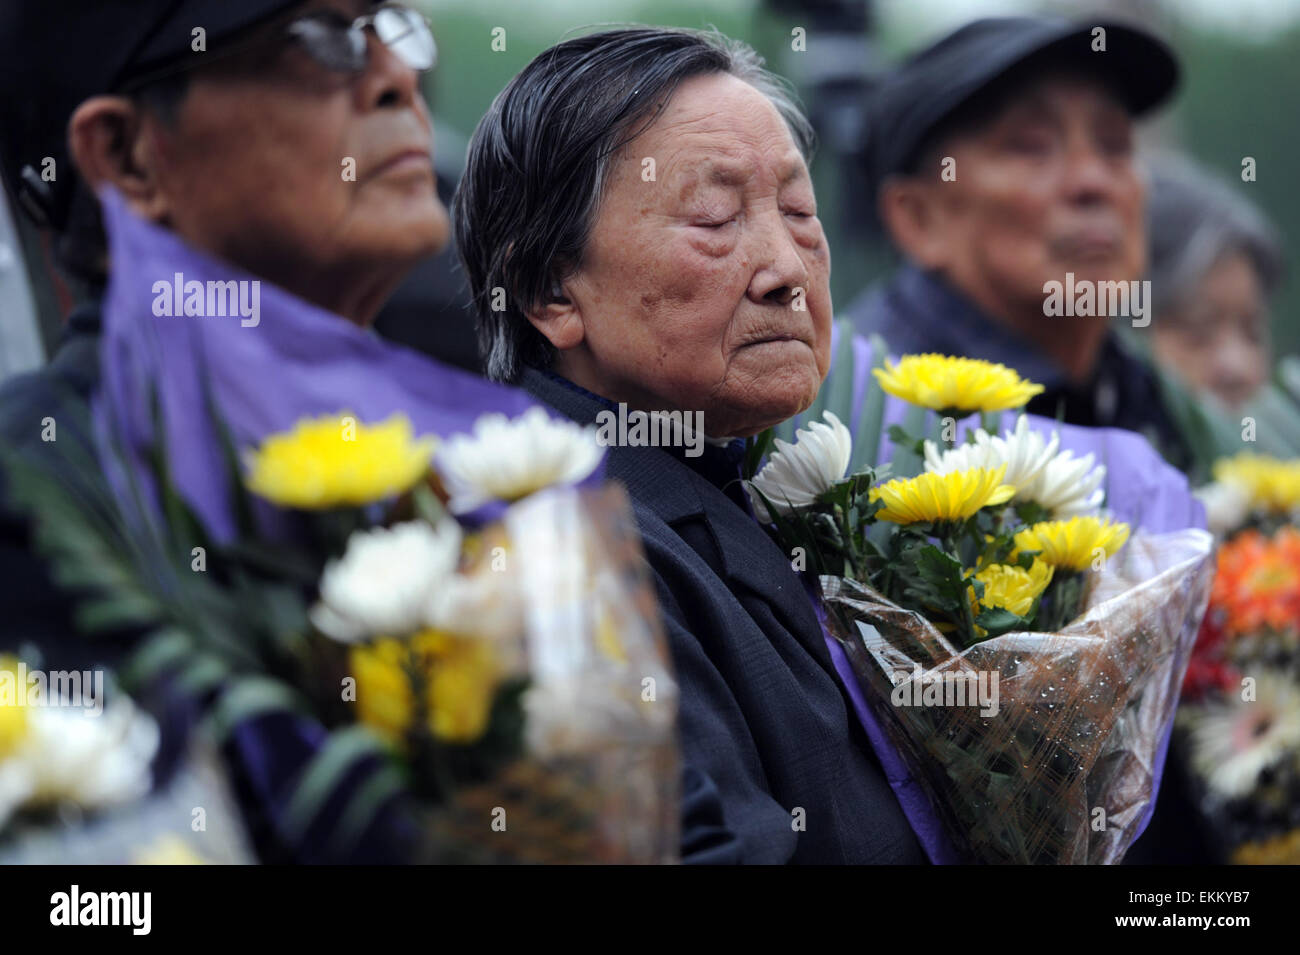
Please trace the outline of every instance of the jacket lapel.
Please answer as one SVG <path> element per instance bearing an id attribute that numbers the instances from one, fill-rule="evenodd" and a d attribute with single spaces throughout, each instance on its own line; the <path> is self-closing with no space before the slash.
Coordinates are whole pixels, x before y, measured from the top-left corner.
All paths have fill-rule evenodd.
<path id="1" fill-rule="evenodd" d="M 714 539 L 721 562 L 720 576 L 768 603 L 777 619 L 798 640 L 828 673 L 835 673 L 818 619 L 804 588 L 789 559 L 750 515 L 671 450 L 651 447 L 610 448 L 607 473 L 625 483 L 631 496 L 671 526 L 692 520 L 704 520 Z M 594 424 L 598 413 L 610 403 L 536 370 L 527 371 L 522 384 L 532 395 L 581 424 Z"/>

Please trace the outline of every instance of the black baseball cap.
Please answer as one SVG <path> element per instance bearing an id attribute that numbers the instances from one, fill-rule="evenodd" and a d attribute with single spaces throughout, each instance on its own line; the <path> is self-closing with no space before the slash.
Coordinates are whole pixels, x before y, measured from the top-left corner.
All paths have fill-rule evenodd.
<path id="1" fill-rule="evenodd" d="M 90 97 L 115 91 L 133 78 L 147 75 L 183 57 L 194 56 L 195 28 L 202 28 L 208 50 L 304 0 L 24 0 L 5 0 L 0 6 L 0 88 L 6 92 L 0 107 L 0 173 L 20 206 L 39 224 L 61 228 L 66 221 L 74 177 L 67 145 L 67 123 L 78 105 Z M 41 174 L 46 157 L 55 158 L 55 181 L 43 182 Z"/>
<path id="2" fill-rule="evenodd" d="M 1179 65 L 1171 48 L 1160 39 L 1134 26 L 1109 21 L 1079 22 L 1049 15 L 979 19 L 967 24 L 911 56 L 884 77 L 870 95 L 867 152 L 873 191 L 890 175 L 907 172 L 932 133 L 961 113 L 963 108 L 1004 78 L 1043 66 L 1065 66 L 1093 73 L 1116 91 L 1133 117 L 1141 116 L 1168 99 L 1179 83 Z M 1104 50 L 1094 49 L 1104 35 Z"/>

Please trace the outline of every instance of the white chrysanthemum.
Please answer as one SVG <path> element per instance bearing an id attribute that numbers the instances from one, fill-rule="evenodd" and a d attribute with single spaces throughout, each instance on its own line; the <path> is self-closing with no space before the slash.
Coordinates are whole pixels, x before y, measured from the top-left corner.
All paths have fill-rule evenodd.
<path id="1" fill-rule="evenodd" d="M 1096 514 L 1105 494 L 1100 488 L 1106 474 L 1105 466 L 1093 467 L 1093 454 L 1076 459 L 1070 450 L 1058 452 L 1059 434 L 1054 431 L 1049 439 L 1044 439 L 1041 433 L 1030 429 L 1028 417 L 1020 415 L 1013 430 L 1000 437 L 990 435 L 981 429 L 974 432 L 974 442 L 941 452 L 933 442 L 925 441 L 926 470 L 936 473 L 948 473 L 974 467 L 996 468 L 1006 464 L 1007 470 L 1004 482 L 1017 488 L 1014 500 L 1037 502 L 1054 518 Z"/>
<path id="2" fill-rule="evenodd" d="M 1213 790 L 1227 798 L 1245 795 L 1255 788 L 1260 771 L 1300 746 L 1300 690 L 1286 675 L 1272 671 L 1261 671 L 1256 676 L 1256 698 L 1250 702 L 1235 698 L 1224 704 L 1213 704 L 1203 713 L 1189 714 L 1194 764 Z"/>
<path id="3" fill-rule="evenodd" d="M 1094 515 L 1098 513 L 1105 496 L 1102 486 L 1107 472 L 1104 465 L 1093 466 L 1094 455 L 1090 453 L 1075 459 L 1073 452 L 1065 450 L 1051 458 L 1036 478 L 1023 488 L 1022 499 L 1036 502 L 1045 508 L 1053 519 Z"/>
<path id="4" fill-rule="evenodd" d="M 1249 491 L 1237 483 L 1231 482 L 1214 482 L 1195 490 L 1195 495 L 1202 503 L 1206 510 L 1208 528 L 1213 533 L 1221 537 L 1242 526 L 1249 514 L 1251 501 Z"/>
<path id="5" fill-rule="evenodd" d="M 978 428 L 974 433 L 974 442 L 940 452 L 936 444 L 929 440 L 925 441 L 924 450 L 927 471 L 943 474 L 975 468 L 996 469 L 1005 465 L 1006 471 L 1002 482 L 1017 488 L 1018 493 L 1039 475 L 1056 453 L 1060 436 L 1054 431 L 1049 440 L 1045 440 L 1040 432 L 1030 430 L 1028 418 L 1020 415 L 1013 430 L 1000 437 Z"/>
<path id="6" fill-rule="evenodd" d="M 311 609 L 310 620 L 321 632 L 341 642 L 353 642 L 377 636 L 403 637 L 423 627 L 428 595 L 454 573 L 460 557 L 461 531 L 455 521 L 446 518 L 436 528 L 421 520 L 353 533 L 342 560 L 331 561 L 321 578 L 319 602 Z"/>
<path id="7" fill-rule="evenodd" d="M 849 463 L 852 449 L 850 432 L 832 412 L 826 411 L 823 416 L 827 423 L 812 422 L 797 431 L 794 445 L 777 438 L 775 445 L 776 449 L 752 481 L 753 488 L 747 488 L 755 511 L 761 517 L 767 513 L 755 489 L 766 497 L 779 514 L 811 505 L 818 496 L 843 479 Z"/>
<path id="8" fill-rule="evenodd" d="M 592 473 L 599 463 L 603 452 L 596 439 L 596 429 L 554 419 L 538 406 L 513 419 L 498 413 L 484 414 L 475 421 L 472 435 L 457 434 L 446 439 L 438 449 L 435 465 L 450 496 L 450 509 L 456 513 L 464 513 L 492 500 L 515 501 L 550 486 L 576 484 Z"/>
<path id="9" fill-rule="evenodd" d="M 501 572 L 481 571 L 472 575 L 456 574 L 447 577 L 430 591 L 425 606 L 425 622 L 430 627 L 458 635 L 505 639 L 521 631 L 524 624 L 523 602 L 517 579 Z"/>
<path id="10" fill-rule="evenodd" d="M 56 705 L 28 706 L 26 731 L 18 747 L 0 762 L 0 830 L 15 810 L 73 804 L 88 810 L 107 808 L 141 798 L 149 791 L 152 781 L 151 764 L 159 743 L 159 730 L 153 719 L 122 697 L 93 717 L 80 708 Z"/>

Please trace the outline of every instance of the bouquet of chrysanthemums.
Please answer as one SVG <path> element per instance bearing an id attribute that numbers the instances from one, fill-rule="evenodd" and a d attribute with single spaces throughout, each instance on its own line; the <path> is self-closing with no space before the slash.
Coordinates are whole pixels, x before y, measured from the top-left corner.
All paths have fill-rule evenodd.
<path id="1" fill-rule="evenodd" d="M 331 840 L 333 858 L 344 858 L 384 809 L 400 803 L 415 817 L 411 861 L 502 862 L 518 861 L 661 862 L 677 854 L 675 689 L 629 506 L 616 486 L 581 486 L 603 457 L 593 432 L 534 409 L 513 418 L 495 412 L 481 415 L 468 432 L 420 437 L 402 414 L 370 423 L 347 411 L 306 419 L 247 448 L 227 447 L 240 533 L 224 542 L 212 537 L 170 481 L 163 456 L 152 471 L 159 507 L 139 499 L 130 519 L 96 526 L 36 475 L 17 475 L 21 491 L 41 518 L 38 528 L 62 578 L 103 583 L 79 612 L 86 628 L 129 621 L 149 631 L 126 674 L 142 686 L 164 676 L 200 695 L 214 693 L 213 721 L 226 729 L 272 709 L 306 715 L 329 734 L 297 778 L 284 823 L 291 832 Z M 364 762 L 372 769 L 327 833 L 311 828 L 340 785 Z M 86 543 L 94 528 L 104 535 L 93 548 Z"/>
<path id="2" fill-rule="evenodd" d="M 1178 720 L 1180 744 L 1187 747 L 1197 801 L 1224 856 L 1235 863 L 1300 864 L 1300 532 L 1295 525 L 1300 505 L 1300 462 L 1246 453 L 1215 463 L 1215 483 L 1202 490 L 1215 528 L 1227 537 L 1219 550 L 1210 603 L 1189 663 Z"/>
<path id="3" fill-rule="evenodd" d="M 920 354 L 878 364 L 866 414 L 879 430 L 885 392 L 911 404 L 914 410 L 888 431 L 896 450 L 889 464 L 876 462 L 876 435 L 859 433 L 860 448 L 833 411 L 798 432 L 795 444 L 763 435 L 751 447 L 750 499 L 797 566 L 818 575 L 827 627 L 845 651 L 857 685 L 849 690 L 866 698 L 868 730 L 887 764 L 903 764 L 891 777 L 918 829 L 918 791 L 941 832 L 920 832 L 935 861 L 1070 863 L 1117 861 L 1135 838 L 1154 794 L 1188 650 L 1205 603 L 1212 540 L 1201 530 L 1147 536 L 1106 515 L 1106 468 L 1060 447 L 1060 435 L 1020 414 L 1003 434 L 995 433 L 993 414 L 1021 407 L 1040 389 L 1004 366 L 968 359 Z M 958 428 L 974 412 L 984 412 L 984 427 Z"/>

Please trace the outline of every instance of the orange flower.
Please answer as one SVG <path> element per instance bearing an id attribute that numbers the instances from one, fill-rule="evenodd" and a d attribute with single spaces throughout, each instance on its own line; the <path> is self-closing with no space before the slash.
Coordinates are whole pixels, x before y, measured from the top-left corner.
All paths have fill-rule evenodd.
<path id="1" fill-rule="evenodd" d="M 1300 530 L 1287 526 L 1270 539 L 1253 530 L 1242 533 L 1222 546 L 1218 554 L 1217 571 L 1211 594 L 1211 605 L 1223 613 L 1224 629 L 1231 636 L 1239 636 L 1265 628 L 1282 631 L 1300 628 Z"/>

